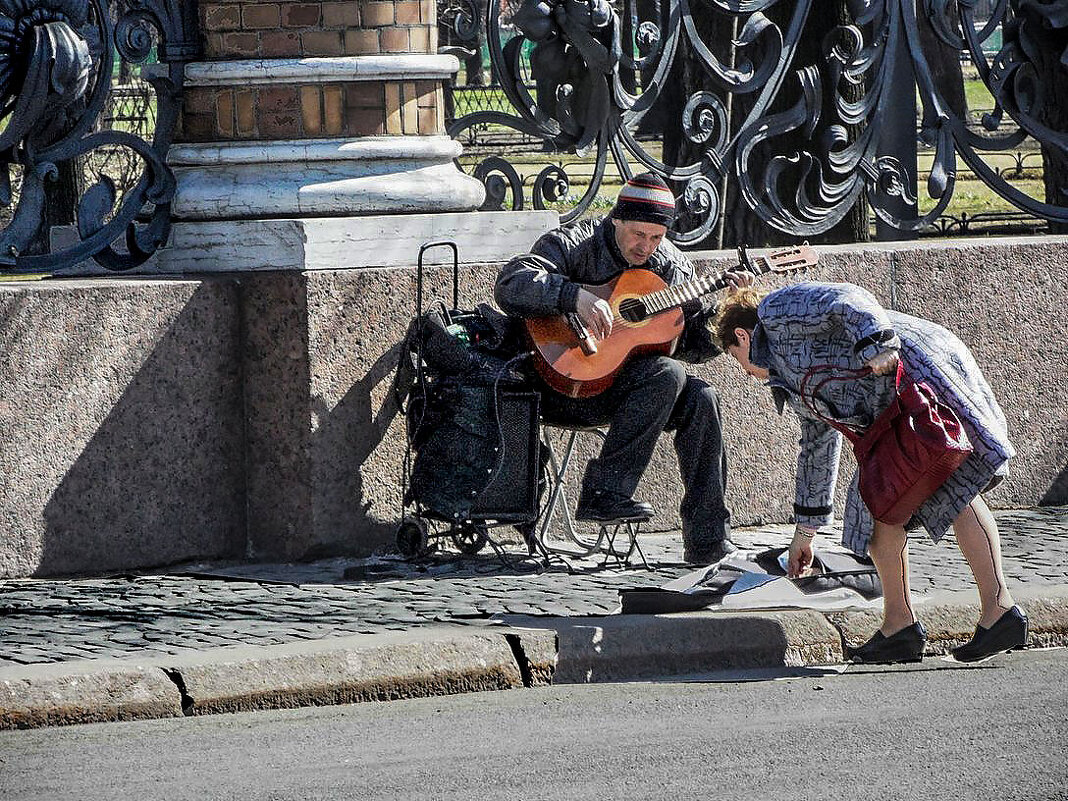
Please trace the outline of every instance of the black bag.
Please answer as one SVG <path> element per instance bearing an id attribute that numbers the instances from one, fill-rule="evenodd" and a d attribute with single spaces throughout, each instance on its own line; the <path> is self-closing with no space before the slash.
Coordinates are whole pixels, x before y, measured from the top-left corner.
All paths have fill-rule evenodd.
<path id="1" fill-rule="evenodd" d="M 526 381 L 526 376 L 509 363 L 522 352 L 521 335 L 517 322 L 486 304 L 480 304 L 473 310 L 447 309 L 444 304 L 439 303 L 411 321 L 402 345 L 393 391 L 398 410 L 405 411 L 404 403 L 419 379 L 429 377 L 433 380 L 450 377 L 481 384 L 505 381 L 510 384 Z"/>
<path id="2" fill-rule="evenodd" d="M 490 483 L 497 465 L 500 441 L 499 427 L 495 424 L 494 391 L 491 386 L 466 386 L 456 381 L 438 382 L 428 396 L 416 395 L 410 404 L 407 419 L 414 455 L 405 504 L 417 502 L 438 518 L 468 520 L 479 496 Z"/>
<path id="3" fill-rule="evenodd" d="M 448 310 L 440 303 L 411 322 L 402 349 L 393 393 L 398 407 L 405 415 L 410 446 L 414 452 L 404 504 L 417 503 L 433 516 L 448 520 L 468 520 L 479 497 L 494 477 L 502 450 L 498 400 L 501 389 L 525 389 L 530 381 L 518 368 L 521 342 L 514 321 L 484 303 L 471 310 Z"/>

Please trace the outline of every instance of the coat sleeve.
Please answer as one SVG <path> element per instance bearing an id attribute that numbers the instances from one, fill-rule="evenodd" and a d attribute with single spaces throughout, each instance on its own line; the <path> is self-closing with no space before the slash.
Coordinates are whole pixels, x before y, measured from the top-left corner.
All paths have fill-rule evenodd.
<path id="1" fill-rule="evenodd" d="M 714 296 L 706 295 L 683 304 L 681 308 L 684 314 L 684 329 L 674 355 L 679 360 L 695 364 L 708 361 L 722 353 L 716 344 L 708 323 L 716 315 L 717 307 Z M 668 242 L 668 247 L 662 245 L 671 261 L 671 284 L 677 284 L 693 280 L 696 276 L 696 269 L 689 257 Z"/>
<path id="2" fill-rule="evenodd" d="M 676 358 L 689 363 L 700 363 L 708 361 L 723 352 L 717 347 L 708 322 L 716 315 L 717 307 L 713 301 L 694 301 L 692 308 L 690 305 L 682 307 L 686 315 L 683 332 L 675 354 Z"/>
<path id="3" fill-rule="evenodd" d="M 495 282 L 494 293 L 495 300 L 502 310 L 509 314 L 522 317 L 544 316 L 574 311 L 579 285 L 570 281 L 570 266 L 572 251 L 572 242 L 556 230 L 539 237 L 531 252 L 514 257 L 502 267 Z"/>
<path id="4" fill-rule="evenodd" d="M 835 429 L 821 421 L 801 416 L 800 450 L 797 465 L 794 510 L 796 522 L 802 525 L 820 527 L 833 521 L 833 503 L 841 451 L 842 435 Z"/>
<path id="5" fill-rule="evenodd" d="M 762 302 L 758 313 L 762 324 L 772 337 L 777 338 L 780 332 L 788 332 L 789 338 L 818 338 L 821 333 L 836 327 L 846 332 L 853 345 L 854 355 L 862 365 L 879 353 L 900 348 L 901 343 L 885 311 L 872 294 L 862 287 L 850 284 L 803 282 L 769 294 Z"/>

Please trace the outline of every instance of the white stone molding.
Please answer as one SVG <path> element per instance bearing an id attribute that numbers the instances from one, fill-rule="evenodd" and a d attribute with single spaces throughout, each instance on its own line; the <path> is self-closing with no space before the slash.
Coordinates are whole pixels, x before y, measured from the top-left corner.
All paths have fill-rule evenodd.
<path id="1" fill-rule="evenodd" d="M 207 62 L 191 62 L 185 65 L 185 86 L 190 87 L 280 84 L 314 84 L 361 81 L 387 81 L 442 80 L 450 78 L 459 70 L 459 61 L 455 56 L 444 54 L 377 54 L 375 55 L 306 58 L 292 59 L 256 59 Z"/>
<path id="2" fill-rule="evenodd" d="M 527 250 L 540 235 L 560 224 L 556 211 L 531 211 L 445 213 L 294 219 L 175 222 L 168 244 L 132 275 L 168 275 L 223 274 L 254 271 L 323 270 L 412 267 L 423 242 L 448 239 L 457 243 L 459 260 L 464 264 L 499 263 Z M 64 275 L 102 275 L 108 272 L 91 260 L 64 271 Z M 78 239 L 76 230 L 70 226 L 52 228 L 53 247 Z M 427 250 L 426 265 L 451 264 L 451 253 L 446 247 Z"/>
<path id="3" fill-rule="evenodd" d="M 320 140 L 284 140 L 249 143 L 222 143 L 184 144 L 173 147 L 167 157 L 178 181 L 171 212 L 176 220 L 246 219 L 288 217 L 312 217 L 421 212 L 456 212 L 477 209 L 486 197 L 483 183 L 457 169 L 453 161 L 462 151 L 459 143 L 443 135 Z"/>
<path id="4" fill-rule="evenodd" d="M 172 168 L 248 164 L 369 160 L 389 160 L 406 159 L 448 161 L 458 157 L 462 152 L 461 143 L 444 136 L 421 136 L 371 136 L 352 139 L 308 139 L 191 143 L 173 144 L 168 151 L 167 162 Z"/>

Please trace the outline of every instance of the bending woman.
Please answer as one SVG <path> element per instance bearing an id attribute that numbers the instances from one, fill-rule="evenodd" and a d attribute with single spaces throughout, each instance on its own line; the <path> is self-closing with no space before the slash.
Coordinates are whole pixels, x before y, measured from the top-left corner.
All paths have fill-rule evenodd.
<path id="1" fill-rule="evenodd" d="M 885 610 L 881 627 L 866 643 L 848 652 L 852 661 L 886 663 L 920 661 L 926 642 L 926 632 L 913 611 L 909 583 L 907 529 L 922 525 L 937 542 L 952 527 L 978 587 L 981 606 L 980 617 L 972 639 L 952 652 L 959 661 L 975 661 L 1026 645 L 1027 617 L 1013 600 L 1003 574 L 999 536 L 993 516 L 980 494 L 998 484 L 1007 473 L 1007 461 L 1015 452 L 1008 439 L 1005 418 L 971 353 L 955 335 L 935 323 L 883 309 L 869 292 L 856 285 L 804 282 L 762 295 L 751 287 L 735 292 L 724 301 L 716 318 L 716 333 L 722 345 L 748 374 L 768 383 L 780 412 L 788 404 L 800 418 L 801 432 L 794 511 L 797 525 L 789 553 L 789 575 L 797 576 L 812 563 L 812 539 L 820 527 L 830 523 L 843 435 L 809 411 L 798 392 L 808 370 L 825 364 L 841 369 L 871 368 L 871 374 L 856 380 L 827 382 L 812 401 L 820 414 L 859 431 L 865 430 L 892 401 L 899 358 L 909 378 L 927 383 L 958 416 L 972 443 L 973 453 L 917 511 L 906 527 L 874 520 L 860 496 L 856 476 L 848 490 L 844 519 L 843 544 L 857 554 L 871 556 L 883 586 Z"/>

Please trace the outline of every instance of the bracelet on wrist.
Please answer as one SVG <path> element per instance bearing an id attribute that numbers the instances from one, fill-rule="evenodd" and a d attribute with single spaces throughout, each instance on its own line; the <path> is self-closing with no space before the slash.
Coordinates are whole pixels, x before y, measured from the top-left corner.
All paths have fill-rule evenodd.
<path id="1" fill-rule="evenodd" d="M 817 535 L 818 529 L 806 526 L 796 525 L 795 528 L 795 533 L 803 538 L 807 540 L 812 540 Z"/>

